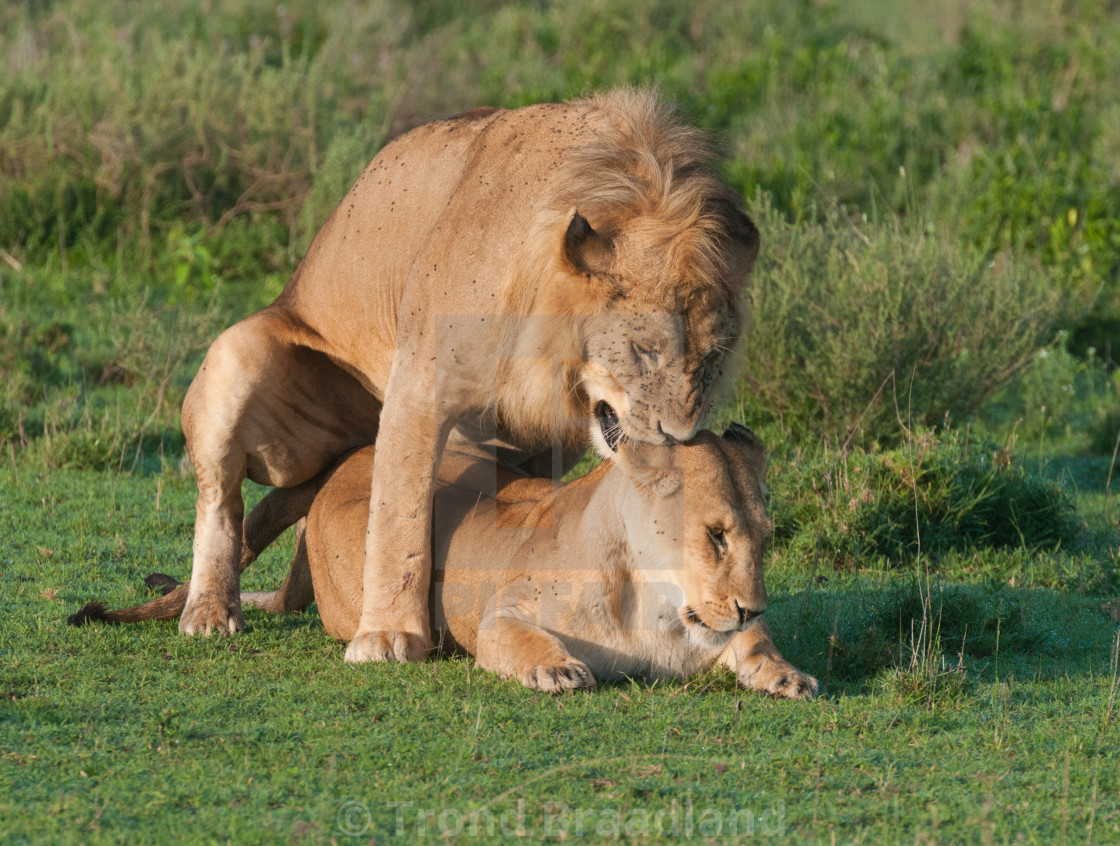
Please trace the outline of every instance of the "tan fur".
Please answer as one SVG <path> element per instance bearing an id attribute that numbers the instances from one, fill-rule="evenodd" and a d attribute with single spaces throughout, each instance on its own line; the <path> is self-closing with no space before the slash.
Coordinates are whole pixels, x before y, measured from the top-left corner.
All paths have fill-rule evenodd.
<path id="1" fill-rule="evenodd" d="M 653 443 L 691 437 L 703 423 L 742 324 L 740 296 L 758 250 L 757 233 L 732 192 L 709 169 L 702 139 L 648 93 L 625 91 L 567 104 L 474 112 L 414 130 L 381 150 L 318 234 L 300 266 L 275 304 L 224 332 L 210 349 L 184 403 L 182 420 L 199 487 L 192 578 L 180 627 L 185 633 L 233 632 L 243 627 L 239 598 L 243 478 L 283 488 L 303 484 L 349 449 L 376 441 L 382 460 L 373 475 L 363 542 L 365 607 L 346 660 L 404 660 L 422 657 L 429 647 L 428 595 L 434 480 L 445 443 L 494 443 L 501 458 L 558 477 L 587 445 L 587 415 L 602 401 L 611 404 L 629 438 Z"/>
<path id="2" fill-rule="evenodd" d="M 760 495 L 763 458 L 759 443 L 739 429 L 719 437 L 704 431 L 685 446 L 623 445 L 618 463 L 607 462 L 579 481 L 555 490 L 549 479 L 520 479 L 484 458 L 452 452 L 443 463 L 436 500 L 435 575 L 430 608 L 443 646 L 475 655 L 479 665 L 533 688 L 555 692 L 628 676 L 683 677 L 718 662 L 733 670 L 743 687 L 781 697 L 809 698 L 817 691 L 817 680 L 791 666 L 775 648 L 766 622 L 756 616 L 767 608 L 762 559 L 772 530 Z M 374 454 L 372 445 L 353 453 L 334 470 L 314 502 L 290 572 L 281 591 L 253 596 L 254 603 L 273 611 L 306 608 L 314 598 L 328 634 L 346 641 L 358 631 L 362 594 L 362 551 Z M 160 600 L 127 611 L 132 622 Z M 710 531 L 721 530 L 719 551 Z"/>

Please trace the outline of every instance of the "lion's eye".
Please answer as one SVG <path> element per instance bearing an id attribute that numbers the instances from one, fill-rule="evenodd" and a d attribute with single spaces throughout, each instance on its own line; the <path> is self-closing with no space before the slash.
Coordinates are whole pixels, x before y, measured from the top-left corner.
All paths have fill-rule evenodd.
<path id="1" fill-rule="evenodd" d="M 632 351 L 637 361 L 645 368 L 651 370 L 656 369 L 660 363 L 660 353 L 654 348 L 646 347 L 636 343 L 631 343 Z"/>
<path id="2" fill-rule="evenodd" d="M 722 554 L 727 549 L 727 544 L 724 530 L 719 527 L 709 527 L 707 531 L 710 540 L 717 553 Z"/>
<path id="3" fill-rule="evenodd" d="M 712 349 L 706 355 L 701 362 L 699 369 L 699 376 L 702 388 L 706 391 L 721 373 L 720 360 L 721 354 L 718 349 Z"/>

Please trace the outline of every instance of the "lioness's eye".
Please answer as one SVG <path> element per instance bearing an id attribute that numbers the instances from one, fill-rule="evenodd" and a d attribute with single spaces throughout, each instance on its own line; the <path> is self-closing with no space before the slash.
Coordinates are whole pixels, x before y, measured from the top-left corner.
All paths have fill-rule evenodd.
<path id="1" fill-rule="evenodd" d="M 707 531 L 709 539 L 718 553 L 725 552 L 727 545 L 724 530 L 719 527 L 709 527 Z"/>

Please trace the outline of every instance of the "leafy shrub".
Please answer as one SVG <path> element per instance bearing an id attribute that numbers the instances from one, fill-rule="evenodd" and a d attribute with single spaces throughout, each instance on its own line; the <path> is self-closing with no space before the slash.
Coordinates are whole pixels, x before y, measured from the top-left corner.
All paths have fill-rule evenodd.
<path id="1" fill-rule="evenodd" d="M 1117 454 L 1120 442 L 1120 404 L 1109 410 L 1102 409 L 1097 421 L 1091 427 L 1089 431 L 1090 441 L 1089 450 L 1101 454 Z M 1114 396 L 1120 395 L 1120 390 L 1114 389 Z M 1113 382 L 1120 382 L 1115 378 Z"/>
<path id="2" fill-rule="evenodd" d="M 871 623 L 877 630 L 885 632 L 908 633 L 916 622 L 920 623 L 925 615 L 936 636 L 950 650 L 980 657 L 992 656 L 999 651 L 1032 653 L 1046 647 L 1054 633 L 1033 623 L 1032 609 L 1024 594 L 998 586 L 993 588 L 950 586 L 934 586 L 928 593 L 912 582 L 904 588 L 890 605 L 877 611 L 877 619 Z"/>
<path id="3" fill-rule="evenodd" d="M 161 457 L 166 455 L 175 456 L 182 454 L 184 447 L 183 437 L 177 428 L 151 433 L 132 430 L 122 426 L 111 415 L 96 419 L 86 416 L 71 422 L 69 428 L 54 430 L 48 428 L 43 435 L 31 445 L 29 452 L 36 459 L 48 467 L 59 469 L 129 472 L 139 470 L 160 469 L 162 465 Z"/>
<path id="4" fill-rule="evenodd" d="M 1003 18 L 986 6 L 970 8 L 957 21 L 933 22 L 889 6 L 766 1 L 686 7 L 668 0 L 611 0 L 383 3 L 242 0 L 154 5 L 60 0 L 0 7 L 0 255 L 57 279 L 78 268 L 104 278 L 87 290 L 88 275 L 67 280 L 66 302 L 95 308 L 98 295 L 150 286 L 154 303 L 191 307 L 222 296 L 228 323 L 275 295 L 317 226 L 384 140 L 418 123 L 486 103 L 511 107 L 621 84 L 657 84 L 701 125 L 717 133 L 727 156 L 724 174 L 747 197 L 756 197 L 765 235 L 743 400 L 754 421 L 780 420 L 792 436 L 825 434 L 835 445 L 897 440 L 895 399 L 908 426 L 969 414 L 1023 363 L 1050 319 L 1070 330 L 1069 352 L 1086 361 L 1090 345 L 1105 359 L 1120 324 L 1120 128 L 1114 94 L 1120 26 L 1100 0 Z M 86 330 L 84 339 L 54 361 L 70 375 L 11 366 L 0 422 L 5 438 L 48 406 L 42 389 L 67 380 L 95 381 L 109 354 L 84 350 L 103 343 Z M 1093 444 L 1107 440 L 1112 418 L 1105 409 L 1084 424 Z"/>
<path id="5" fill-rule="evenodd" d="M 986 250 L 1013 250 L 1037 255 L 1044 265 L 1055 268 L 1054 281 L 1070 299 L 1066 316 L 1083 331 L 1078 353 L 1092 344 L 1103 350 L 1108 326 L 1120 319 L 1120 192 L 1111 160 L 1119 138 L 1110 122 L 1101 120 L 1102 99 L 1116 63 L 1111 41 L 1094 24 L 1070 38 L 1071 30 L 1040 36 L 1024 28 L 997 24 L 978 17 L 962 28 L 960 49 L 954 61 L 944 64 L 940 83 L 946 90 L 967 90 L 975 116 L 950 170 L 960 172 L 960 179 L 945 179 L 944 186 L 956 194 L 950 205 L 958 209 L 962 233 Z"/>
<path id="6" fill-rule="evenodd" d="M 305 85 L 307 68 L 291 58 L 275 68 L 260 47 L 239 50 L 189 39 L 162 26 L 144 30 L 135 22 L 117 30 L 108 16 L 76 2 L 47 22 L 27 14 L 11 22 L 14 40 L 28 47 L 11 58 L 0 94 L 0 173 L 10 188 L 0 199 L 0 243 L 36 252 L 46 248 L 65 252 L 85 241 L 116 240 L 118 227 L 132 237 L 151 239 L 153 222 L 177 218 L 200 220 L 220 227 L 237 215 L 268 209 L 294 219 L 308 191 L 310 173 L 316 163 L 315 91 Z"/>
<path id="7" fill-rule="evenodd" d="M 762 198 L 754 206 L 765 244 L 750 294 L 752 325 L 746 334 L 738 398 L 751 421 L 778 422 L 795 436 L 822 435 L 836 444 L 890 442 L 901 436 L 900 418 L 906 425 L 931 426 L 950 416 L 970 415 L 1028 361 L 1047 326 L 1056 299 L 1046 275 L 1005 261 L 990 262 L 974 252 L 956 247 L 948 237 L 902 225 L 866 229 L 834 208 L 819 209 L 820 223 L 786 224 Z"/>
<path id="8" fill-rule="evenodd" d="M 0 443 L 12 450 L 19 448 L 53 466 L 87 469 L 129 469 L 140 458 L 162 451 L 174 457 L 183 450 L 177 412 L 200 357 L 227 319 L 213 304 L 203 311 L 155 303 L 143 288 L 139 294 L 103 296 L 80 306 L 67 302 L 73 275 L 88 283 L 85 274 L 40 277 L 32 286 L 14 274 L 0 272 L 0 293 L 13 294 L 22 286 L 24 290 L 0 306 L 0 371 L 4 376 L 0 393 Z"/>
<path id="9" fill-rule="evenodd" d="M 810 656 L 799 656 L 824 668 L 820 675 L 828 691 L 838 686 L 858 689 L 873 687 L 906 704 L 930 707 L 957 705 L 974 690 L 974 679 L 965 672 L 966 658 L 987 658 L 999 654 L 1029 654 L 1067 646 L 1053 628 L 1053 617 L 1032 605 L 1032 593 L 1000 585 L 950 586 L 913 577 L 885 580 L 879 588 L 860 580 L 858 593 L 809 588 L 784 603 L 796 618 L 783 626 L 783 636 L 795 651 L 805 650 Z"/>
<path id="10" fill-rule="evenodd" d="M 1091 347 L 1081 357 L 1069 350 L 1070 334 L 1060 330 L 1049 344 L 1037 350 L 1028 363 L 983 409 L 982 418 L 991 424 L 1013 429 L 1019 437 L 1029 441 L 1056 440 L 1073 449 L 1107 456 L 1113 451 L 1120 428 L 1120 371 L 1111 370 Z"/>

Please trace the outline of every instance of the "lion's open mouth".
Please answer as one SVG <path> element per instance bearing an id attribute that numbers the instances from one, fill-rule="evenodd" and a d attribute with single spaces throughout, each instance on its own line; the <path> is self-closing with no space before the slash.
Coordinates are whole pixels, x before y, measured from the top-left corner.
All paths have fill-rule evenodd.
<path id="1" fill-rule="evenodd" d="M 595 416 L 598 421 L 602 435 L 608 447 L 613 451 L 617 451 L 618 444 L 625 439 L 617 413 L 607 402 L 600 400 L 595 407 Z"/>

